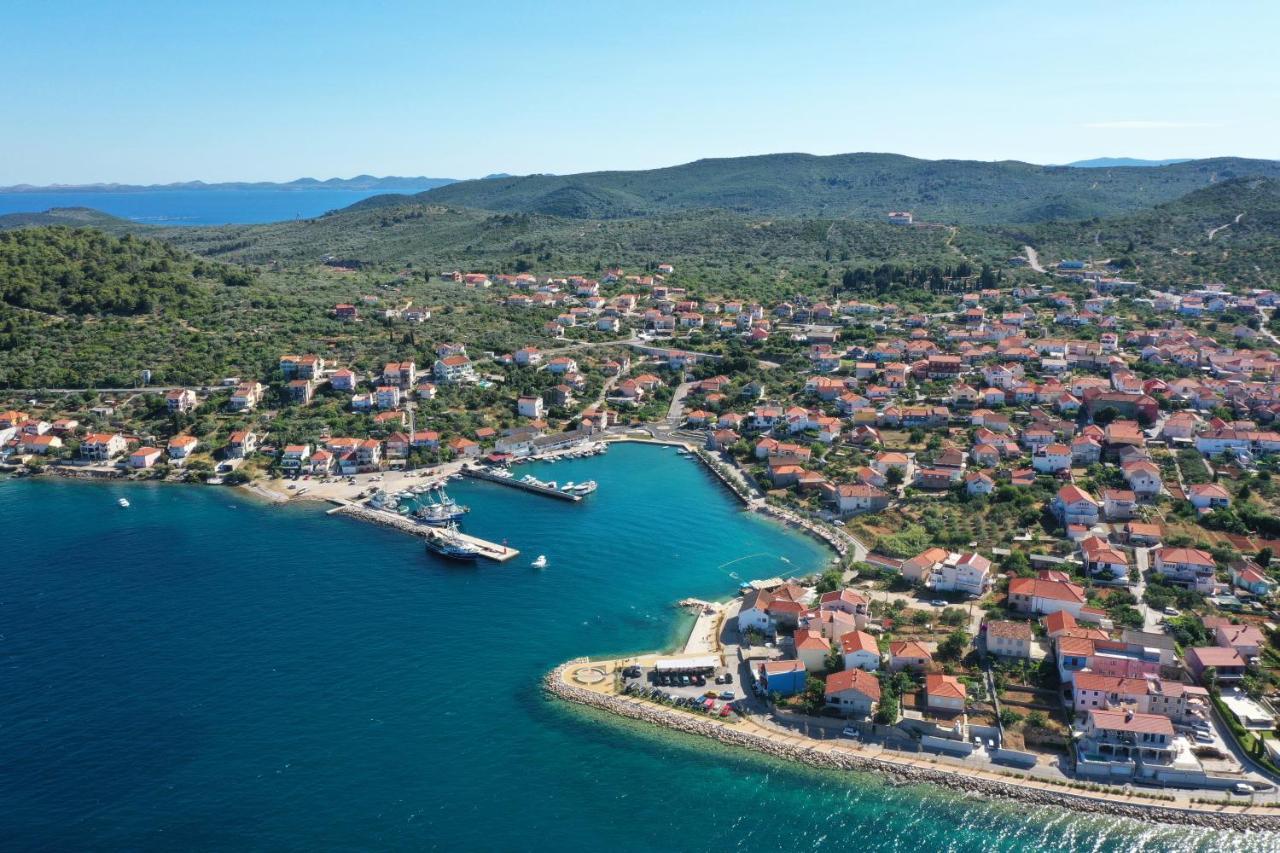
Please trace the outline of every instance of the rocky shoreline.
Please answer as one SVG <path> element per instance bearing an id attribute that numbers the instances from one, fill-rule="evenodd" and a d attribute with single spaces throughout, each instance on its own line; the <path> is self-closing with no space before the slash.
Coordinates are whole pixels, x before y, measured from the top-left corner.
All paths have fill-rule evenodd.
<path id="1" fill-rule="evenodd" d="M 542 682 L 546 693 L 566 701 L 592 707 L 624 717 L 711 739 L 726 745 L 747 749 L 819 769 L 872 772 L 888 777 L 893 784 L 927 783 L 984 796 L 1013 800 L 1033 806 L 1050 806 L 1112 817 L 1233 831 L 1280 830 L 1280 815 L 1224 813 L 1201 808 L 1113 802 L 1068 791 L 1056 791 L 951 772 L 903 765 L 849 751 L 833 753 L 776 741 L 713 721 L 666 709 L 657 705 L 629 701 L 617 696 L 603 694 L 567 683 L 563 678 L 565 667 L 586 662 L 582 659 L 564 663 L 547 674 Z"/>

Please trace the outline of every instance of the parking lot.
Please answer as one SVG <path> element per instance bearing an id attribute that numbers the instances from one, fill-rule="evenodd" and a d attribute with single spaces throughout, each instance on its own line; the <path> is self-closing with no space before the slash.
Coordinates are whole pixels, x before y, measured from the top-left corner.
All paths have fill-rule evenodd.
<path id="1" fill-rule="evenodd" d="M 736 702 L 741 701 L 741 689 L 737 683 L 738 679 L 729 668 L 721 667 L 706 667 L 690 670 L 667 669 L 663 670 L 633 665 L 623 669 L 623 691 L 629 694 L 671 703 L 679 707 L 695 707 L 726 715 L 725 709 L 736 710 Z"/>

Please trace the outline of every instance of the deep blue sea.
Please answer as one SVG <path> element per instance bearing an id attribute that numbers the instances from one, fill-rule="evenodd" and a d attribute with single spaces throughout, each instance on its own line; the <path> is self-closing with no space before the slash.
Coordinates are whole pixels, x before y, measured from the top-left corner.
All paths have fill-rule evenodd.
<path id="1" fill-rule="evenodd" d="M 539 677 L 564 658 L 665 648 L 682 639 L 690 623 L 671 605 L 684 596 L 725 597 L 742 579 L 817 568 L 828 556 L 813 543 L 744 511 L 699 466 L 664 449 L 626 444 L 601 457 L 523 470 L 562 480 L 597 479 L 601 490 L 577 506 L 474 481 L 458 484 L 450 493 L 473 508 L 465 528 L 523 550 L 511 564 L 461 567 L 434 560 L 413 537 L 323 513 L 322 505 L 268 507 L 221 488 L 9 480 L 0 487 L 0 850 L 350 850 L 425 849 L 503 851 L 796 850 L 1276 850 L 1277 838 L 1153 827 L 968 799 L 934 787 L 887 789 L 875 776 L 822 774 L 565 705 L 540 694 Z M 551 563 L 541 572 L 528 565 L 540 553 Z"/>
<path id="2" fill-rule="evenodd" d="M 166 226 L 244 224 L 262 223 L 313 217 L 348 206 L 373 195 L 386 194 L 388 190 L 351 190 L 329 189 L 294 190 L 227 189 L 223 190 L 154 190 L 127 192 L 52 192 L 0 193 L 0 214 L 23 212 L 42 212 L 55 207 L 89 207 L 112 215 L 146 224 Z"/>

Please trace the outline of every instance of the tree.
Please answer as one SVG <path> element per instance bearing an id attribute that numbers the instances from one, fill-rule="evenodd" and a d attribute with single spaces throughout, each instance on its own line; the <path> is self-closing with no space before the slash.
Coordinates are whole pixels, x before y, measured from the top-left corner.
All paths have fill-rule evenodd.
<path id="1" fill-rule="evenodd" d="M 876 723 L 887 725 L 891 725 L 897 722 L 899 707 L 898 697 L 894 693 L 883 690 L 874 718 Z"/>
<path id="2" fill-rule="evenodd" d="M 1218 691 L 1218 687 L 1217 668 L 1213 666 L 1207 666 L 1202 673 L 1202 680 L 1211 694 L 1217 695 Z"/>
<path id="3" fill-rule="evenodd" d="M 835 591 L 841 588 L 843 576 L 839 569 L 833 568 L 824 572 L 820 577 L 815 588 L 818 594 L 822 594 Z"/>
<path id="4" fill-rule="evenodd" d="M 806 679 L 806 686 L 799 698 L 799 705 L 808 713 L 817 713 L 825 705 L 825 682 L 821 679 L 811 675 Z"/>
<path id="5" fill-rule="evenodd" d="M 1272 548 L 1268 547 L 1262 547 L 1257 553 L 1255 559 L 1259 566 L 1265 568 L 1269 566 L 1273 556 Z"/>
<path id="6" fill-rule="evenodd" d="M 1107 406 L 1095 414 L 1093 419 L 1095 424 L 1101 426 L 1105 426 L 1113 422 L 1119 415 L 1118 410 L 1111 406 Z"/>
<path id="7" fill-rule="evenodd" d="M 891 486 L 896 487 L 902 484 L 905 476 L 902 469 L 897 466 L 890 466 L 885 475 L 887 484 Z"/>
<path id="8" fill-rule="evenodd" d="M 938 657 L 944 660 L 957 660 L 961 658 L 969 646 L 970 638 L 969 634 L 963 630 L 956 630 L 947 636 L 938 647 Z"/>
<path id="9" fill-rule="evenodd" d="M 1031 567 L 1029 559 L 1025 553 L 1021 551 L 1013 550 L 1002 561 L 1002 568 L 1009 574 L 1021 575 L 1030 571 Z"/>
<path id="10" fill-rule="evenodd" d="M 824 669 L 828 675 L 843 670 L 843 659 L 840 648 L 833 643 L 830 647 L 824 659 Z"/>
<path id="11" fill-rule="evenodd" d="M 1046 727 L 1047 723 L 1047 718 L 1043 712 L 1036 710 L 1030 712 L 1027 717 L 1027 727 L 1042 729 Z"/>

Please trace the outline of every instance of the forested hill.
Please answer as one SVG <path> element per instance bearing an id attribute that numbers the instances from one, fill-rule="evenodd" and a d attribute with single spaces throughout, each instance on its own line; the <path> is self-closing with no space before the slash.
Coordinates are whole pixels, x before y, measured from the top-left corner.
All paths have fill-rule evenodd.
<path id="1" fill-rule="evenodd" d="M 1026 227 L 989 229 L 1006 237 L 1010 244 L 1033 244 L 1047 262 L 1066 258 L 1087 259 L 1109 259 L 1151 283 L 1172 282 L 1228 281 L 1255 287 L 1273 287 L 1280 262 L 1280 179 L 1237 179 L 1219 183 L 1148 210 L 1112 219 L 1045 223 Z"/>
<path id="2" fill-rule="evenodd" d="M 0 232 L 0 301 L 6 306 L 53 315 L 140 315 L 166 309 L 180 315 L 206 304 L 213 286 L 250 285 L 254 277 L 248 271 L 198 258 L 170 244 L 125 234 L 122 238 L 88 228 L 34 227 Z"/>
<path id="3" fill-rule="evenodd" d="M 890 210 L 911 210 L 918 220 L 963 224 L 1023 223 L 1111 216 L 1150 207 L 1220 181 L 1243 176 L 1280 177 L 1280 161 L 1217 158 L 1152 167 L 1082 169 L 1015 162 L 931 161 L 890 154 L 827 155 L 781 154 L 725 159 L 707 159 L 673 167 L 642 171 L 597 172 L 563 176 L 537 175 L 458 182 L 410 197 L 423 203 L 499 211 L 544 213 L 564 217 L 603 219 L 642 216 L 660 212 L 713 208 L 753 214 L 828 217 L 882 218 Z M 356 208 L 403 205 L 405 196 L 379 196 L 357 203 Z"/>

